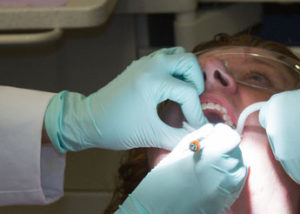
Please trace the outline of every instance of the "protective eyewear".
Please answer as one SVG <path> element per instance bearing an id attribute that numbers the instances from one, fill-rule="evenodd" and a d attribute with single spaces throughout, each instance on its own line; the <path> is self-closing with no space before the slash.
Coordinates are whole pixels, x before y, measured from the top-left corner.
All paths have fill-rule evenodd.
<path id="1" fill-rule="evenodd" d="M 227 46 L 204 50 L 194 53 L 198 58 L 200 65 L 204 72 L 207 62 L 216 62 L 216 69 L 224 69 L 226 73 L 230 74 L 235 81 L 240 84 L 259 89 L 267 90 L 275 93 L 287 90 L 290 88 L 294 87 L 292 83 L 300 80 L 300 62 L 293 58 L 268 50 L 254 47 L 238 46 Z"/>

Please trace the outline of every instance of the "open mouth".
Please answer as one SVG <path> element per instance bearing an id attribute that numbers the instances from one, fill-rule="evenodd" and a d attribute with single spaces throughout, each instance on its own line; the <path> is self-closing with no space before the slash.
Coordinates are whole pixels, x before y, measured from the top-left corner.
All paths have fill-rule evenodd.
<path id="1" fill-rule="evenodd" d="M 218 104 L 212 103 L 213 102 L 209 102 L 207 103 L 203 103 L 201 104 L 204 114 L 208 120 L 210 122 L 214 124 L 219 123 L 224 123 L 228 125 L 233 128 L 235 128 L 235 126 L 232 119 L 228 114 L 226 108 Z"/>

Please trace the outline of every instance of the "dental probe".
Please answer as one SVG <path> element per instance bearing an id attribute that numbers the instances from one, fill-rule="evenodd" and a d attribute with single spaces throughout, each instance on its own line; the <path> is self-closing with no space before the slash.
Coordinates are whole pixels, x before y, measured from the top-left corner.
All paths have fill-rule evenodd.
<path id="1" fill-rule="evenodd" d="M 189 149 L 194 152 L 197 152 L 201 150 L 199 149 L 203 147 L 203 144 L 200 148 L 200 143 L 202 139 L 201 137 L 201 139 L 197 139 L 192 141 L 189 145 Z M 196 130 L 196 129 L 191 126 L 186 122 L 183 122 L 183 128 L 190 132 L 192 132 Z"/>
<path id="2" fill-rule="evenodd" d="M 266 102 L 267 101 L 263 101 L 261 102 L 257 102 L 250 105 L 245 108 L 241 113 L 238 120 L 236 130 L 241 137 L 242 133 L 242 132 L 244 128 L 246 120 L 250 114 L 254 113 L 256 111 L 260 110 L 262 107 Z M 190 143 L 189 148 L 191 151 L 196 152 L 201 151 L 199 150 L 205 146 L 200 144 L 203 139 L 204 138 L 200 138 L 195 140 L 194 140 Z M 188 123 L 184 122 L 183 123 L 183 128 L 190 132 L 192 132 L 196 130 L 196 129 L 189 125 Z"/>
<path id="3" fill-rule="evenodd" d="M 262 107 L 266 102 L 267 101 L 263 101 L 261 102 L 257 102 L 250 105 L 245 108 L 241 113 L 238 120 L 236 130 L 241 137 L 242 133 L 242 132 L 244 128 L 246 120 L 250 114 L 261 109 Z"/>

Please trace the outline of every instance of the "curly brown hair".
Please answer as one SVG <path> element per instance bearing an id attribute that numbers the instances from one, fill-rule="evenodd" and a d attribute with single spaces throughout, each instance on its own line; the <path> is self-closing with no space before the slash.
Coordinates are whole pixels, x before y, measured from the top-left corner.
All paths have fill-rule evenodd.
<path id="1" fill-rule="evenodd" d="M 147 155 L 147 149 L 133 149 L 128 152 L 123 160 L 119 169 L 119 183 L 114 191 L 112 199 L 104 212 L 105 214 L 112 213 L 117 210 L 118 207 L 136 187 L 149 171 Z M 247 34 L 232 36 L 225 34 L 219 34 L 215 36 L 213 40 L 197 45 L 193 50 L 194 53 L 199 51 L 208 49 L 213 48 L 227 46 L 242 46 L 257 47 L 277 52 L 295 59 L 300 61 L 298 57 L 294 54 L 285 46 L 279 43 L 271 41 L 267 41 L 257 37 Z M 165 102 L 158 106 L 158 112 L 160 112 L 163 107 Z M 298 74 L 298 81 L 300 84 L 300 78 Z"/>

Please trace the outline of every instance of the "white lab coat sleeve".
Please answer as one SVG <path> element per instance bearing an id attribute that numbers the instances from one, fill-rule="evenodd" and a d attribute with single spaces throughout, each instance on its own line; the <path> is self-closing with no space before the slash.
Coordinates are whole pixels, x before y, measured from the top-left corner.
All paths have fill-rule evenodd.
<path id="1" fill-rule="evenodd" d="M 60 198 L 63 194 L 63 189 L 65 162 L 65 157 L 59 154 L 50 146 L 45 147 L 41 145 L 41 138 L 44 114 L 48 103 L 54 94 L 52 93 L 17 88 L 4 86 L 0 86 L 0 206 L 10 205 L 41 204 L 48 204 Z"/>

